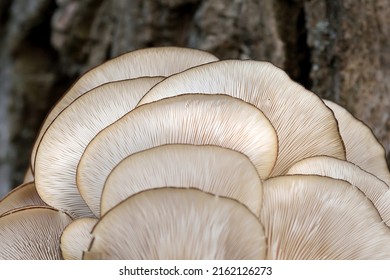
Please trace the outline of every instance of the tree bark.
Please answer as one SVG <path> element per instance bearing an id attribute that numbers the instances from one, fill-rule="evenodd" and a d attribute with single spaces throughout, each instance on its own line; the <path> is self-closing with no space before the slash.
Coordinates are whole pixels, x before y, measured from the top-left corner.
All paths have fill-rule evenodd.
<path id="1" fill-rule="evenodd" d="M 110 58 L 135 49 L 153 46 L 171 45 L 198 48 L 211 52 L 222 59 L 231 58 L 267 60 L 284 69 L 293 79 L 324 98 L 336 101 L 366 123 L 389 152 L 390 148 L 390 81 L 389 77 L 390 65 L 390 9 L 386 0 L 314 0 L 310 1 L 298 0 L 141 0 L 84 0 L 38 0 L 34 1 L 14 0 L 2 0 L 0 6 L 0 139 L 0 198 L 10 188 L 20 184 L 29 162 L 29 154 L 40 125 L 48 111 L 77 77 L 89 69 Z"/>

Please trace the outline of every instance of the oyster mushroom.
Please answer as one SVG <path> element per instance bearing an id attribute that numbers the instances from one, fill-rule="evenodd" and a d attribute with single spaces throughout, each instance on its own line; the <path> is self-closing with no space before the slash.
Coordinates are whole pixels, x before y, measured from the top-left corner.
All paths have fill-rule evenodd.
<path id="1" fill-rule="evenodd" d="M 383 202 L 383 198 L 390 188 L 382 181 L 376 177 L 350 162 L 336 159 L 331 157 L 321 156 L 309 158 L 300 161 L 292 166 L 286 174 L 294 174 L 319 175 L 344 180 L 357 187 L 373 204 L 377 209 L 381 217 L 385 222 L 390 220 L 389 212 L 390 214 L 390 203 L 384 204 Z M 387 225 L 390 226 L 389 222 Z"/>
<path id="2" fill-rule="evenodd" d="M 264 226 L 268 244 L 267 259 L 325 259 L 332 260 L 363 259 L 390 259 L 390 230 L 383 222 L 377 211 L 370 201 L 356 188 L 344 181 L 331 178 L 311 175 L 291 175 L 272 178 L 264 182 L 264 196 L 262 212 L 260 220 Z"/>
<path id="3" fill-rule="evenodd" d="M 140 101 L 139 105 L 184 93 L 197 93 L 210 94 L 223 93 L 243 100 L 260 109 L 273 125 L 277 134 L 279 142 L 279 148 L 277 160 L 270 176 L 284 174 L 293 163 L 310 156 L 321 155 L 326 155 L 345 160 L 345 153 L 342 141 L 338 130 L 337 123 L 331 111 L 318 96 L 294 82 L 280 69 L 267 62 L 251 61 L 227 60 L 214 62 L 194 67 L 169 77 L 151 89 Z"/>
<path id="4" fill-rule="evenodd" d="M 26 183 L 19 186 L 14 189 L 7 194 L 0 202 L 0 216 L 8 212 L 8 211 L 12 211 L 18 208 L 21 208 L 29 206 L 48 206 L 41 198 L 38 194 L 35 186 L 34 182 L 29 182 L 31 183 Z"/>
<path id="5" fill-rule="evenodd" d="M 194 66 L 218 60 L 215 56 L 203 51 L 193 49 L 174 47 L 157 47 L 138 50 L 121 55 L 106 62 L 94 68 L 83 75 L 64 95 L 52 109 L 44 121 L 34 145 L 31 157 L 31 167 L 33 172 L 35 172 L 35 159 L 37 150 L 43 136 L 47 129 L 59 114 L 71 103 L 78 97 L 90 90 L 98 86 L 109 82 L 136 78 L 148 76 L 168 76 Z"/>
<path id="6" fill-rule="evenodd" d="M 274 129 L 265 116 L 253 106 L 238 99 L 223 95 L 202 95 L 196 94 L 172 97 L 141 106 L 129 113 L 119 120 L 99 133 L 88 145 L 80 161 L 77 172 L 77 182 L 82 196 L 95 215 L 99 217 L 100 208 L 99 203 L 105 181 L 111 170 L 124 158 L 137 152 L 161 145 L 172 144 L 215 145 L 235 150 L 245 154 L 252 162 L 261 178 L 267 178 L 275 163 L 277 151 L 277 139 Z"/>
<path id="7" fill-rule="evenodd" d="M 32 168 L 25 178 L 32 183 L 17 189 L 0 202 L 0 233 L 0 259 L 203 259 L 390 259 L 390 206 L 389 171 L 384 160 L 384 151 L 368 128 L 337 106 L 327 101 L 328 108 L 317 96 L 290 80 L 284 72 L 268 63 L 249 61 L 217 61 L 215 57 L 204 52 L 175 48 L 157 48 L 137 51 L 118 57 L 90 71 L 77 81 L 51 112 L 42 127 L 31 157 Z M 312 174 L 279 176 L 287 173 Z M 45 203 L 51 206 L 24 206 Z M 170 76 L 166 78 L 145 76 Z"/>
<path id="8" fill-rule="evenodd" d="M 85 256 L 102 259 L 203 259 L 263 259 L 266 252 L 265 239 L 262 225 L 253 213 L 241 204 L 234 200 L 213 195 L 194 189 L 160 188 L 145 191 L 130 197 L 109 211 L 101 218 L 92 231 L 93 240 L 89 249 Z"/>
<path id="9" fill-rule="evenodd" d="M 333 111 L 338 122 L 340 133 L 345 145 L 346 153 L 346 160 L 352 162 L 368 172 L 373 174 L 390 186 L 390 173 L 386 161 L 385 151 L 383 147 L 376 138 L 369 127 L 359 120 L 357 119 L 345 109 L 333 102 L 324 99 L 325 104 Z"/>
<path id="10" fill-rule="evenodd" d="M 89 248 L 92 238 L 91 231 L 94 226 L 97 223 L 98 219 L 92 218 L 81 218 L 73 221 L 65 228 L 61 236 L 60 242 L 60 246 L 63 258 L 66 260 L 81 260 L 84 252 Z"/>
<path id="11" fill-rule="evenodd" d="M 14 210 L 0 217 L 0 259 L 5 260 L 47 260 L 62 259 L 60 248 L 60 237 L 64 229 L 72 220 L 68 215 L 52 208 L 40 206 L 38 207 L 30 207 Z"/>
<path id="12" fill-rule="evenodd" d="M 259 216 L 262 197 L 262 183 L 256 169 L 246 156 L 233 150 L 215 146 L 203 146 L 171 144 L 156 147 L 136 153 L 124 159 L 111 171 L 104 185 L 101 200 L 101 216 L 121 201 L 132 195 L 147 189 L 170 186 L 177 187 L 193 187 L 212 194 L 234 198 L 249 208 L 255 215 Z"/>
<path id="13" fill-rule="evenodd" d="M 43 136 L 36 155 L 35 172 L 35 183 L 39 194 L 46 203 L 69 214 L 74 218 L 83 217 L 93 217 L 94 215 L 81 197 L 76 185 L 76 169 L 82 154 L 90 141 L 103 129 L 120 118 L 135 107 L 140 98 L 152 87 L 163 78 L 160 77 L 149 77 L 108 83 L 94 89 L 81 96 L 61 112 L 49 127 Z"/>

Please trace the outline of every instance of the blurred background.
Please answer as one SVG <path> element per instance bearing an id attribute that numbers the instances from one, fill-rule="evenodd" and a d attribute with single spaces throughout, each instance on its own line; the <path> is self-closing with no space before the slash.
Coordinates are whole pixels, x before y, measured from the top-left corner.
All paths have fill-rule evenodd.
<path id="1" fill-rule="evenodd" d="M 84 72 L 110 58 L 135 49 L 154 46 L 171 45 L 202 49 L 210 52 L 222 59 L 231 58 L 267 60 L 287 71 L 291 78 L 322 97 L 332 100 L 343 106 L 369 126 L 386 149 L 389 160 L 390 139 L 390 1 L 384 0 L 179 0 L 0 0 L 0 198 L 10 189 L 20 184 L 26 171 L 33 142 L 45 115 L 71 84 Z"/>

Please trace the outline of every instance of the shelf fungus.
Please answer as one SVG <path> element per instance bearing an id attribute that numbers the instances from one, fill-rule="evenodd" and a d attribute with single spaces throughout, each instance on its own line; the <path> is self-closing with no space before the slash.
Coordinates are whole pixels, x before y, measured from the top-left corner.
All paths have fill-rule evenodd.
<path id="1" fill-rule="evenodd" d="M 213 55 L 203 51 L 173 47 L 161 47 L 134 51 L 115 58 L 87 72 L 70 88 L 50 112 L 42 126 L 32 151 L 30 167 L 27 171 L 24 184 L 12 191 L 0 201 L 0 259 L 331 259 L 390 259 L 390 173 L 386 164 L 384 150 L 369 128 L 336 103 L 324 100 L 291 80 L 285 72 L 269 63 L 249 60 L 219 60 Z"/>

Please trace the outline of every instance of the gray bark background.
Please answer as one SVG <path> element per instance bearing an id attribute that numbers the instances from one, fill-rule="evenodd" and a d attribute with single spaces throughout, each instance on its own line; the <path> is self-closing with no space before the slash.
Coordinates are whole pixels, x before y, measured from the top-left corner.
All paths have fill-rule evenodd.
<path id="1" fill-rule="evenodd" d="M 390 78 L 390 6 L 387 0 L 187 0 L 56 0 L 0 0 L 0 197 L 21 182 L 29 161 L 31 147 L 40 125 L 48 111 L 77 77 L 92 67 L 110 58 L 131 50 L 152 46 L 173 45 L 203 49 L 223 58 L 233 58 L 267 60 L 284 69 L 295 80 L 322 97 L 336 101 L 370 126 L 389 153 L 390 149 Z"/>

